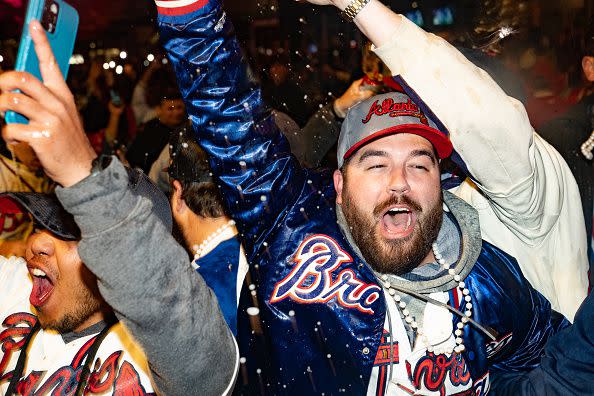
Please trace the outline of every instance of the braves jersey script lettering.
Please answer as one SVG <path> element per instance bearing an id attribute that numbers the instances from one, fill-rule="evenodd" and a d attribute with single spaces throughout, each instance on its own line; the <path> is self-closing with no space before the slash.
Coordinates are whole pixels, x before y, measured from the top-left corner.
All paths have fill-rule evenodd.
<path id="1" fill-rule="evenodd" d="M 372 304 L 378 299 L 381 290 L 379 286 L 365 283 L 358 279 L 354 271 L 350 269 L 345 269 L 336 274 L 335 270 L 343 263 L 352 262 L 351 256 L 344 252 L 332 237 L 320 234 L 311 236 L 304 240 L 296 252 L 294 260 L 296 264 L 292 271 L 282 280 L 276 284 L 270 302 L 275 303 L 287 298 L 302 303 L 325 303 L 331 300 L 335 300 L 343 307 L 356 309 L 364 313 L 373 314 Z"/>
<path id="2" fill-rule="evenodd" d="M 7 366 L 14 352 L 19 352 L 26 340 L 27 335 L 30 333 L 36 321 L 36 317 L 30 313 L 20 312 L 7 316 L 1 325 L 6 328 L 0 333 L 0 348 L 2 352 L 2 357 L 0 360 L 0 383 L 8 377 L 12 373 L 6 373 Z"/>
<path id="3" fill-rule="evenodd" d="M 138 396 L 154 394 L 147 391 L 142 383 L 141 377 L 133 364 L 123 358 L 123 350 L 113 351 L 103 362 L 101 358 L 96 358 L 85 389 L 85 394 L 110 394 Z M 59 368 L 50 374 L 45 371 L 33 370 L 18 381 L 17 388 L 17 394 L 25 396 L 46 395 L 69 396 L 75 393 L 85 361 L 96 337 L 92 337 L 81 346 L 74 356 L 70 364 Z M 36 321 L 36 317 L 32 313 L 18 312 L 6 317 L 2 324 L 5 328 L 0 334 L 0 346 L 2 353 L 2 357 L 0 361 L 0 383 L 7 383 L 12 379 L 13 371 L 5 371 L 12 356 L 19 354 Z"/>
<path id="4" fill-rule="evenodd" d="M 421 385 L 426 389 L 432 391 L 439 391 L 440 396 L 445 396 L 446 392 L 445 381 L 448 376 L 451 384 L 455 387 L 468 384 L 471 380 L 470 374 L 466 366 L 465 360 L 461 354 L 453 353 L 449 356 L 442 354 L 436 355 L 431 352 L 429 352 L 417 362 L 412 376 L 413 384 L 419 389 Z"/>
<path id="5" fill-rule="evenodd" d="M 85 389 L 84 394 L 102 394 L 107 393 L 121 395 L 133 395 L 137 396 L 154 394 L 147 392 L 141 382 L 140 376 L 132 364 L 126 360 L 120 361 L 123 351 L 114 351 L 103 363 L 99 357 L 95 361 Z M 71 365 L 62 367 L 52 373 L 49 377 L 42 371 L 33 371 L 19 381 L 17 388 L 18 394 L 23 396 L 46 395 L 67 396 L 74 395 L 79 381 L 82 370 L 90 348 L 96 340 L 94 336 L 82 346 L 73 358 Z"/>

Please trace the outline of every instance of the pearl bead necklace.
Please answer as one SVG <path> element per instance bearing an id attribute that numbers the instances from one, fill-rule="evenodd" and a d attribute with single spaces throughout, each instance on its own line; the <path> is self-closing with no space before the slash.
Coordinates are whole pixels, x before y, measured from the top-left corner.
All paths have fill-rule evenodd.
<path id="1" fill-rule="evenodd" d="M 594 153 L 593 155 L 594 145 L 594 131 L 593 131 L 589 138 L 582 144 L 580 148 L 583 155 L 589 160 L 590 160 L 594 159 Z"/>
<path id="2" fill-rule="evenodd" d="M 472 306 L 470 293 L 461 278 L 449 264 L 447 263 L 438 250 L 436 242 L 432 246 L 434 255 L 437 261 L 453 278 L 457 283 L 464 297 L 466 311 L 457 326 L 454 332 L 455 340 L 455 347 L 450 347 L 435 348 L 430 343 L 426 336 L 406 307 L 406 304 L 396 290 L 391 285 L 386 274 L 381 275 L 381 280 L 389 295 L 393 298 L 405 321 L 416 333 L 418 338 L 422 340 L 428 351 L 437 354 L 450 354 L 453 352 L 460 353 L 465 350 L 462 337 L 464 333 L 464 328 L 468 322 L 472 312 Z"/>
<path id="3" fill-rule="evenodd" d="M 214 241 L 222 234 L 227 230 L 235 225 L 235 220 L 230 220 L 225 224 L 220 227 L 212 233 L 205 239 L 204 239 L 200 245 L 194 245 L 193 249 L 195 253 L 194 258 L 196 260 L 202 257 L 203 254 L 211 250 L 212 249 L 207 249 L 213 241 Z"/>

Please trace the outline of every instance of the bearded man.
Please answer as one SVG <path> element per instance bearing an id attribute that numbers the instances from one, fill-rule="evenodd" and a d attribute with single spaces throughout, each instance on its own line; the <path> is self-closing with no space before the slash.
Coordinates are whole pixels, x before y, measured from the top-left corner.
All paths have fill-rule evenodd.
<path id="1" fill-rule="evenodd" d="M 537 240 L 536 229 L 555 236 L 570 219 L 548 210 L 566 205 L 564 201 L 551 202 L 540 190 L 562 198 L 565 180 L 550 170 L 567 167 L 559 156 L 535 135 L 521 106 L 506 96 L 488 76 L 442 40 L 427 34 L 377 1 L 336 1 L 348 18 L 359 15 L 355 21 L 374 44 L 389 68 L 402 74 L 397 80 L 404 92 L 378 95 L 351 108 L 343 124 L 338 145 L 338 169 L 333 173 L 301 169 L 261 99 L 258 86 L 248 76 L 248 69 L 230 25 L 217 0 L 176 5 L 157 1 L 162 40 L 173 64 L 198 142 L 210 156 L 213 170 L 241 236 L 252 270 L 264 339 L 245 317 L 245 304 L 239 314 L 240 347 L 251 379 L 240 384 L 242 392 L 261 392 L 264 385 L 274 394 L 467 394 L 485 394 L 491 387 L 491 377 L 500 372 L 527 371 L 538 366 L 547 339 L 568 322 L 554 319 L 549 302 L 528 284 L 514 257 L 482 239 L 478 213 L 471 205 L 440 188 L 439 161 L 452 154 L 452 140 L 483 192 L 501 216 L 517 216 L 510 226 Z M 407 84 L 408 78 L 423 92 L 422 98 Z"/>

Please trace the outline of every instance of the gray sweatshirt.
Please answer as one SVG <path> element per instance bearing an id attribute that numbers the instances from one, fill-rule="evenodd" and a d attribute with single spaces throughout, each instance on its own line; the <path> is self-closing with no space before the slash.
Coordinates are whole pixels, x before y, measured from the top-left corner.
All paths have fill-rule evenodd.
<path id="1" fill-rule="evenodd" d="M 128 185 L 129 176 L 122 164 L 114 158 L 109 166 L 100 173 L 90 176 L 70 188 L 58 188 L 56 192 L 65 209 L 72 213 L 82 233 L 79 249 L 79 253 L 84 263 L 97 277 L 101 294 L 145 351 L 156 388 L 164 395 L 218 395 L 229 392 L 234 382 L 237 369 L 238 355 L 236 344 L 219 308 L 215 294 L 190 266 L 186 252 L 173 238 L 165 225 L 153 211 L 151 200 L 134 192 Z"/>

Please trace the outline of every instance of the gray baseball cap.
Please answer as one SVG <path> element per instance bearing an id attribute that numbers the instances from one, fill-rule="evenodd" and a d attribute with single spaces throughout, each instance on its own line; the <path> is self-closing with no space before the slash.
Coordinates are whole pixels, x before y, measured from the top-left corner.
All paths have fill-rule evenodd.
<path id="1" fill-rule="evenodd" d="M 421 100 L 417 98 L 415 102 L 408 94 L 400 92 L 391 92 L 374 96 L 352 107 L 349 111 L 342 125 L 338 143 L 337 156 L 339 169 L 343 165 L 344 161 L 350 157 L 361 147 L 374 140 L 390 135 L 400 133 L 409 133 L 418 135 L 430 141 L 435 148 L 440 159 L 449 157 L 453 149 L 448 132 Z"/>

